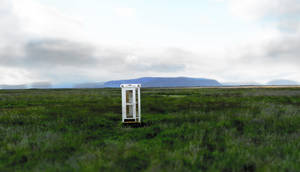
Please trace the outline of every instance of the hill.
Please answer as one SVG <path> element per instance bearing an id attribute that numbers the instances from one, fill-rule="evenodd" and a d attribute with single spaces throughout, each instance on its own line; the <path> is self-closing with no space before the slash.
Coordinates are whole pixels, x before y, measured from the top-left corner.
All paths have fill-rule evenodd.
<path id="1" fill-rule="evenodd" d="M 104 83 L 104 87 L 109 87 L 111 88 L 118 87 L 122 84 L 138 84 L 136 83 L 142 84 L 143 87 L 188 87 L 207 86 L 221 86 L 221 85 L 218 81 L 211 79 L 198 78 L 178 77 L 173 77 L 175 78 L 169 77 L 143 77 L 143 78 L 124 80 L 109 81 Z"/>
<path id="2" fill-rule="evenodd" d="M 295 81 L 289 80 L 279 79 L 281 80 L 273 80 L 267 83 L 266 85 L 299 85 L 299 83 Z"/>

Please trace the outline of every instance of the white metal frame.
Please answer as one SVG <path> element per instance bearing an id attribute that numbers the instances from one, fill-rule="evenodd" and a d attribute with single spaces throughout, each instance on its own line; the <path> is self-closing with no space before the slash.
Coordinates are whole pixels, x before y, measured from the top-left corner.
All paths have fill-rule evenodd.
<path id="1" fill-rule="evenodd" d="M 140 123 L 141 121 L 141 99 L 140 101 L 141 94 L 140 90 L 141 86 L 141 84 L 121 84 L 120 86 L 122 89 L 122 122 L 125 123 L 128 121 L 133 122 Z M 131 93 L 128 98 L 129 102 L 127 102 L 127 91 L 131 91 Z M 127 107 L 129 110 L 129 114 L 127 114 Z"/>

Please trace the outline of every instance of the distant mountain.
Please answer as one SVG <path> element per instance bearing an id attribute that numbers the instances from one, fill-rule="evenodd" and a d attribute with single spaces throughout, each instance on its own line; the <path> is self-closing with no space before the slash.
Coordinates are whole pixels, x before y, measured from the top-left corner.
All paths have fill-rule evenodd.
<path id="1" fill-rule="evenodd" d="M 89 83 L 83 83 L 74 85 L 73 88 L 104 88 L 104 82 L 93 82 Z"/>
<path id="2" fill-rule="evenodd" d="M 289 80 L 279 79 L 281 80 L 273 80 L 267 83 L 266 85 L 299 85 L 299 83 L 295 81 Z"/>
<path id="3" fill-rule="evenodd" d="M 121 84 L 142 84 L 142 87 L 188 87 L 207 86 L 222 86 L 218 81 L 211 79 L 198 78 L 178 77 L 173 78 L 171 77 L 143 77 L 143 78 L 124 80 L 109 81 L 104 83 L 104 87 L 109 87 L 113 88 L 116 87 L 120 87 Z"/>

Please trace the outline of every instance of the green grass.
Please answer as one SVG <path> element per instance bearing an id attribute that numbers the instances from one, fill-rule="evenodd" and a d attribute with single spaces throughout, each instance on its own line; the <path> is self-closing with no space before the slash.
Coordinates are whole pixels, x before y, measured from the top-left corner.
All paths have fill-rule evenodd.
<path id="1" fill-rule="evenodd" d="M 205 88 L 201 89 L 142 89 L 142 114 L 143 126 L 138 128 L 122 126 L 121 121 L 121 99 L 120 89 L 74 89 L 52 90 L 0 90 L 0 171 L 300 171 L 300 89 L 214 89 Z"/>

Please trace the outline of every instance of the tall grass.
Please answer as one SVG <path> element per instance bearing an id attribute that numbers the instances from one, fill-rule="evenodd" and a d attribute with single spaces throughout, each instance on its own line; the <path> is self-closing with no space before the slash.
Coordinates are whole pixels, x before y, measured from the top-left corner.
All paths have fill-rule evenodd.
<path id="1" fill-rule="evenodd" d="M 143 126 L 139 127 L 122 126 L 121 121 L 121 102 L 119 89 L 37 90 L 0 90 L 0 171 L 300 171 L 300 89 L 210 89 L 142 89 L 142 108 Z"/>

